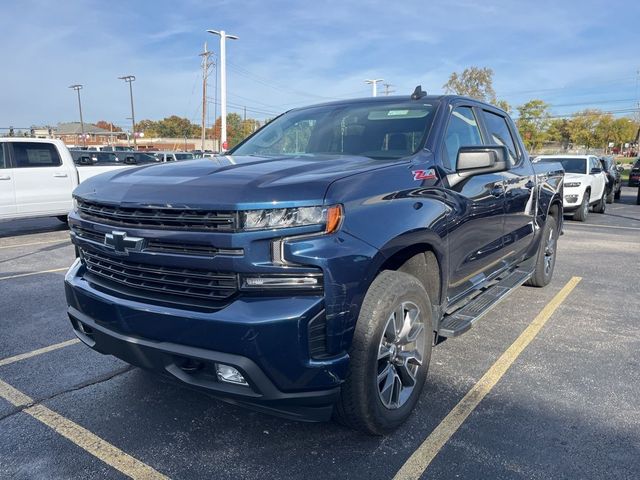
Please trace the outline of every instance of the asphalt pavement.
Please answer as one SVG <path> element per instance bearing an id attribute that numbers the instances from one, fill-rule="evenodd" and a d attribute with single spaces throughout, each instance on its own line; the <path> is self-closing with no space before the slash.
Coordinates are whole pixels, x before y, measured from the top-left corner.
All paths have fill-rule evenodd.
<path id="1" fill-rule="evenodd" d="M 434 349 L 427 384 L 414 414 L 404 426 L 386 437 L 369 437 L 332 423 L 299 423 L 265 415 L 224 403 L 94 351 L 75 341 L 65 311 L 63 276 L 75 256 L 66 227 L 54 218 L 0 223 L 0 479 L 135 478 L 225 479 L 282 478 L 326 479 L 393 478 L 449 415 L 560 292 L 575 277 L 582 278 L 499 379 L 434 454 L 421 478 L 636 479 L 640 476 L 640 206 L 635 205 L 636 190 L 624 187 L 621 202 L 608 206 L 605 215 L 591 213 L 585 224 L 567 219 L 560 241 L 554 281 L 544 289 L 521 287 L 460 338 L 448 340 Z"/>

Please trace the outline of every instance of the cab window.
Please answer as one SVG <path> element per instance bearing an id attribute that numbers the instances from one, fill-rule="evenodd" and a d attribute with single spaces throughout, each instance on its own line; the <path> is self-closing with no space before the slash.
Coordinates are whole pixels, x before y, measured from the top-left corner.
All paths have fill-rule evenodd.
<path id="1" fill-rule="evenodd" d="M 61 160 L 55 145 L 46 143 L 26 142 L 12 142 L 15 162 L 17 168 L 51 167 L 61 166 Z"/>
<path id="2" fill-rule="evenodd" d="M 504 117 L 485 110 L 482 111 L 482 112 L 486 127 L 490 136 L 491 143 L 504 146 L 508 148 L 510 166 L 512 166 L 519 162 L 519 153 L 510 130 Z"/>
<path id="3" fill-rule="evenodd" d="M 445 137 L 443 163 L 446 168 L 455 169 L 457 161 L 457 157 L 460 147 L 473 146 L 478 146 L 483 144 L 482 138 L 480 132 L 473 110 L 469 107 L 457 107 L 452 111 Z"/>
<path id="4" fill-rule="evenodd" d="M 4 152 L 4 145 L 2 144 L 0 144 L 0 169 L 3 169 L 8 168 L 7 161 Z"/>

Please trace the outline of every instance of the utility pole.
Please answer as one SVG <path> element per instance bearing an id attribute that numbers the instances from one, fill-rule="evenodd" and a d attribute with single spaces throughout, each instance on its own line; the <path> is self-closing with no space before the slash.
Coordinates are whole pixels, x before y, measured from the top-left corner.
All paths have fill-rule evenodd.
<path id="1" fill-rule="evenodd" d="M 365 83 L 373 85 L 372 86 L 372 97 L 376 97 L 377 95 L 377 84 L 383 81 L 383 79 L 365 79 Z"/>
<path id="2" fill-rule="evenodd" d="M 136 80 L 136 77 L 132 75 L 126 75 L 118 78 L 125 81 L 125 82 L 129 83 L 130 95 L 131 112 L 132 126 L 132 134 L 133 138 L 134 150 L 137 150 L 136 134 L 135 129 L 135 123 L 134 106 L 132 88 L 132 82 Z"/>
<path id="3" fill-rule="evenodd" d="M 240 37 L 228 34 L 223 30 L 218 31 L 212 30 L 207 30 L 207 32 L 216 35 L 220 36 L 220 85 L 221 107 L 221 132 L 220 139 L 221 145 L 220 147 L 221 151 L 226 150 L 228 146 L 227 141 L 226 117 L 227 113 L 226 88 L 226 39 L 236 40 Z"/>
<path id="4" fill-rule="evenodd" d="M 80 91 L 83 87 L 84 86 L 80 84 L 77 84 L 69 86 L 69 88 L 74 89 L 77 93 L 78 102 L 80 119 L 82 139 L 83 142 L 83 146 L 86 146 L 86 142 L 84 129 L 84 125 L 82 111 L 81 102 Z"/>
<path id="5" fill-rule="evenodd" d="M 395 92 L 396 91 L 389 88 L 393 86 L 393 84 L 388 83 L 384 83 L 383 86 L 385 87 L 384 94 L 385 96 L 389 96 L 390 94 Z"/>
<path id="6" fill-rule="evenodd" d="M 201 149 L 204 153 L 205 148 L 206 128 L 207 96 L 207 92 L 208 70 L 210 65 L 209 58 L 212 53 L 207 50 L 207 44 L 205 41 L 204 46 L 204 51 L 198 55 L 202 57 L 203 79 L 202 107 L 201 142 Z"/>

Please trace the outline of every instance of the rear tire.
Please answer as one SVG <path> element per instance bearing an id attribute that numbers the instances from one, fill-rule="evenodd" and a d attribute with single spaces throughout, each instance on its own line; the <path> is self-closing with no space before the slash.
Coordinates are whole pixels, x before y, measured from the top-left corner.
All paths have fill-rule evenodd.
<path id="1" fill-rule="evenodd" d="M 606 194 L 603 192 L 601 199 L 598 202 L 593 208 L 594 213 L 604 214 L 606 210 Z"/>
<path id="2" fill-rule="evenodd" d="M 613 189 L 611 192 L 606 195 L 606 203 L 610 204 L 614 203 L 614 194 Z"/>
<path id="3" fill-rule="evenodd" d="M 537 287 L 543 287 L 549 284 L 552 280 L 555 264 L 557 247 L 558 231 L 557 222 L 555 218 L 549 215 L 545 223 L 542 233 L 536 257 L 535 269 L 531 278 L 526 283 L 526 285 Z"/>
<path id="4" fill-rule="evenodd" d="M 621 196 L 621 187 L 615 192 L 614 197 L 615 200 L 619 200 Z"/>
<path id="5" fill-rule="evenodd" d="M 358 317 L 350 351 L 350 361 L 348 373 L 335 409 L 336 419 L 345 425 L 371 435 L 380 435 L 390 432 L 402 424 L 409 417 L 419 398 L 426 379 L 431 354 L 433 333 L 430 299 L 420 281 L 411 275 L 402 272 L 385 270 L 375 278 L 367 292 Z"/>
<path id="6" fill-rule="evenodd" d="M 589 206 L 590 194 L 589 192 L 585 192 L 582 203 L 574 215 L 574 220 L 583 222 L 586 221 L 589 211 Z"/>

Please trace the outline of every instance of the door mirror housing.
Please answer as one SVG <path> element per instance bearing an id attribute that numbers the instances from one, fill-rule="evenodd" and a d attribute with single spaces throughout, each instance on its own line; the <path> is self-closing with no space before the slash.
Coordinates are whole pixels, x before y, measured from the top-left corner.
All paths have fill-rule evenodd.
<path id="1" fill-rule="evenodd" d="M 590 172 L 590 174 L 597 174 L 602 172 L 602 169 L 598 167 L 593 167 Z"/>
<path id="2" fill-rule="evenodd" d="M 499 172 L 507 169 L 507 164 L 508 152 L 506 147 L 501 145 L 493 145 L 489 146 L 472 146 L 462 147 L 458 150 L 456 169 L 457 173 L 464 176 L 486 173 Z"/>

